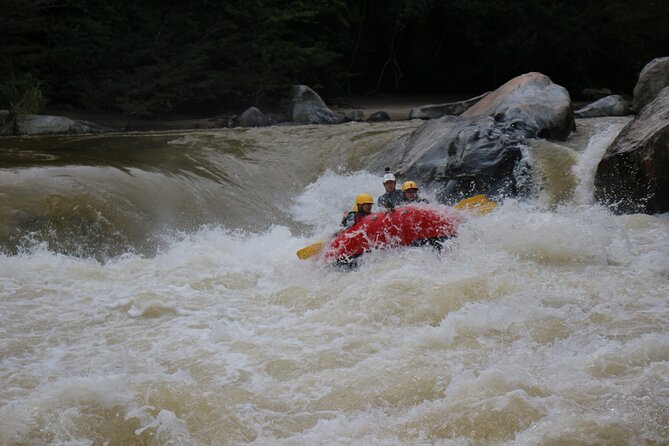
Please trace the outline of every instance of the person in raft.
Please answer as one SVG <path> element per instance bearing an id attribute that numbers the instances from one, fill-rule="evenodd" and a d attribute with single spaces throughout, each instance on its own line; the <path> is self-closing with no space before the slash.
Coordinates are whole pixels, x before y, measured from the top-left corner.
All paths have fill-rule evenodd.
<path id="1" fill-rule="evenodd" d="M 355 206 L 353 211 L 347 213 L 343 218 L 341 224 L 344 228 L 348 228 L 358 223 L 367 216 L 371 214 L 371 209 L 374 202 L 373 197 L 369 194 L 364 193 L 357 196 Z"/>
<path id="2" fill-rule="evenodd" d="M 389 172 L 390 168 L 386 168 L 386 173 L 383 178 L 383 185 L 386 192 L 377 198 L 377 203 L 380 208 L 392 209 L 397 205 L 401 204 L 404 200 L 402 191 L 396 189 L 396 179 L 394 175 Z"/>
<path id="3" fill-rule="evenodd" d="M 402 204 L 409 204 L 424 203 L 426 204 L 430 202 L 423 198 L 419 198 L 418 193 L 419 189 L 417 185 L 414 181 L 407 181 L 403 184 L 402 189 L 403 199 Z"/>

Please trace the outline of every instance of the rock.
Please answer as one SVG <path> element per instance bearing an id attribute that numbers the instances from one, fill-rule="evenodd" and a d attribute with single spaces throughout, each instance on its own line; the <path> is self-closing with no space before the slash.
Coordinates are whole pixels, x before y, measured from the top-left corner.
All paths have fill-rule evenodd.
<path id="1" fill-rule="evenodd" d="M 549 78 L 539 73 L 527 73 L 511 80 L 479 101 L 460 116 L 446 116 L 425 122 L 408 137 L 397 141 L 388 147 L 379 157 L 373 159 L 369 170 L 379 170 L 388 163 L 388 159 L 400 159 L 398 173 L 405 178 L 414 179 L 433 188 L 436 192 L 440 201 L 449 202 L 462 196 L 481 193 L 512 196 L 529 193 L 531 184 L 531 171 L 525 162 L 523 152 L 525 139 L 541 137 L 559 139 L 565 139 L 574 124 L 569 94 L 566 89 L 551 82 Z"/>
<path id="2" fill-rule="evenodd" d="M 379 111 L 372 113 L 367 120 L 369 122 L 381 122 L 390 121 L 391 119 L 390 115 L 387 112 L 383 111 Z"/>
<path id="3" fill-rule="evenodd" d="M 276 121 L 262 113 L 262 111 L 257 108 L 252 106 L 247 109 L 241 114 L 237 120 L 236 125 L 240 127 L 259 127 L 270 126 L 276 124 Z"/>
<path id="4" fill-rule="evenodd" d="M 530 129 L 534 129 L 534 135 L 530 136 L 550 139 L 565 140 L 574 127 L 573 115 L 569 93 L 565 88 L 554 83 L 546 76 L 540 73 L 533 72 L 516 77 L 485 97 L 462 114 L 463 117 L 482 116 L 495 116 L 496 120 L 514 121 L 525 120 L 524 124 L 532 134 Z"/>
<path id="5" fill-rule="evenodd" d="M 644 107 L 635 119 L 624 128 L 610 146 L 597 168 L 595 179 L 595 197 L 598 201 L 609 205 L 613 211 L 620 213 L 645 213 L 649 214 L 669 212 L 669 87 L 665 87 L 654 100 Z"/>
<path id="6" fill-rule="evenodd" d="M 628 104 L 620 95 L 611 95 L 598 100 L 574 112 L 575 118 L 603 117 L 606 116 L 621 116 L 628 115 L 630 111 Z"/>
<path id="7" fill-rule="evenodd" d="M 289 112 L 290 119 L 294 122 L 312 124 L 338 124 L 346 121 L 345 116 L 341 113 L 336 113 L 329 109 L 325 103 L 316 92 L 304 85 L 294 85 L 291 89 L 290 109 Z"/>
<path id="8" fill-rule="evenodd" d="M 346 113 L 345 116 L 346 121 L 361 122 L 365 121 L 364 120 L 364 115 L 363 111 L 359 110 L 353 110 Z"/>
<path id="9" fill-rule="evenodd" d="M 212 123 L 211 126 L 215 128 L 231 128 L 235 126 L 238 120 L 239 116 L 235 114 L 229 113 L 231 114 L 223 114 L 212 117 L 207 120 Z"/>
<path id="10" fill-rule="evenodd" d="M 480 193 L 515 196 L 524 193 L 513 173 L 515 168 L 523 158 L 521 146 L 525 139 L 524 129 L 517 127 L 507 127 L 505 123 L 496 121 L 491 117 L 466 118 L 449 116 L 435 120 L 433 125 L 424 125 L 413 135 L 408 144 L 409 155 L 400 166 L 400 177 L 420 179 L 421 183 L 429 184 L 437 190 L 440 201 L 449 201 L 449 197 L 459 198 Z"/>
<path id="11" fill-rule="evenodd" d="M 16 135 L 34 135 L 57 134 L 73 134 L 96 133 L 106 132 L 112 130 L 88 121 L 75 121 L 65 117 L 45 115 L 18 115 L 16 118 Z"/>
<path id="12" fill-rule="evenodd" d="M 95 123 L 89 121 L 83 120 L 75 120 L 74 125 L 70 128 L 68 133 L 80 134 L 97 133 L 101 133 L 110 132 L 114 130 L 107 127 L 101 126 Z"/>
<path id="13" fill-rule="evenodd" d="M 632 108 L 635 112 L 639 112 L 645 105 L 652 101 L 663 88 L 669 85 L 669 57 L 657 58 L 648 63 L 642 70 L 633 91 L 633 95 Z"/>
<path id="14" fill-rule="evenodd" d="M 484 93 L 484 94 L 462 101 L 448 103 L 435 105 L 427 105 L 410 109 L 409 119 L 435 119 L 445 115 L 459 115 L 478 102 L 488 94 L 489 92 Z"/>

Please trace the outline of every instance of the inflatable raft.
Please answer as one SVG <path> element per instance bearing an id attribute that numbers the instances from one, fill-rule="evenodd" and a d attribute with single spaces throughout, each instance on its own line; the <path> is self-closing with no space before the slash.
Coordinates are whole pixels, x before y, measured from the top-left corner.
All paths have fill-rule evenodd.
<path id="1" fill-rule="evenodd" d="M 325 262 L 347 263 L 368 251 L 393 247 L 419 245 L 441 241 L 455 235 L 458 225 L 463 221 L 462 214 L 452 208 L 415 205 L 397 207 L 393 211 L 380 212 L 369 215 L 357 224 L 339 233 L 325 248 Z"/>

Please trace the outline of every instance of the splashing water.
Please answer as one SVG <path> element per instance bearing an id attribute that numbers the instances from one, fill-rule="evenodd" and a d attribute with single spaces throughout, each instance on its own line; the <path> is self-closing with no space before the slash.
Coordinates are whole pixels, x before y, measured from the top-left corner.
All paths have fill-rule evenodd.
<path id="1" fill-rule="evenodd" d="M 623 124 L 618 123 L 611 125 L 601 133 L 593 136 L 584 152 L 580 157 L 577 164 L 573 168 L 574 175 L 581 180 L 575 190 L 575 201 L 579 204 L 592 204 L 594 201 L 594 181 L 597 167 L 604 154 L 613 141 L 623 128 Z"/>
<path id="2" fill-rule="evenodd" d="M 335 162 L 315 177 L 295 179 L 306 186 L 270 209 L 264 227 L 211 224 L 192 231 L 165 234 L 163 248 L 151 256 L 128 252 L 103 262 L 68 255 L 38 243 L 19 253 L 0 256 L 0 444 L 286 444 L 441 444 L 445 445 L 663 444 L 669 436 L 669 220 L 666 216 L 612 215 L 605 208 L 577 200 L 546 210 L 542 204 L 507 199 L 491 214 L 470 218 L 440 252 L 413 247 L 364 255 L 358 270 L 344 271 L 296 258 L 295 251 L 334 229 L 358 192 L 383 193 L 380 177 L 361 168 L 338 169 Z M 264 147 L 277 140 L 292 141 L 287 129 L 254 135 L 253 156 L 262 161 Z M 295 138 L 305 145 L 342 130 L 299 130 Z M 357 137 L 372 144 L 377 127 L 356 128 Z M 338 158 L 350 156 L 365 164 L 354 143 Z M 250 196 L 259 193 L 250 181 L 242 179 Z M 388 124 L 384 131 L 405 132 Z M 248 133 L 233 134 L 245 141 Z"/>

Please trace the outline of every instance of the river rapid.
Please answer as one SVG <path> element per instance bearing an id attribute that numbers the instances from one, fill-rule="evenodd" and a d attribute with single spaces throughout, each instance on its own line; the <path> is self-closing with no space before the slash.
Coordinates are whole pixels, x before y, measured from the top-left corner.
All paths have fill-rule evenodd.
<path id="1" fill-rule="evenodd" d="M 366 254 L 356 270 L 343 270 L 296 258 L 295 251 L 332 233 L 358 193 L 382 194 L 381 172 L 369 172 L 369 159 L 384 146 L 416 129 L 420 121 L 309 126 L 0 139 L 0 445 L 418 445 L 657 445 L 669 443 L 669 215 L 615 215 L 592 201 L 596 163 L 628 118 L 577 120 L 577 131 L 566 143 L 535 142 L 526 148 L 527 162 L 533 167 L 536 196 L 526 200 L 501 198 L 494 213 L 468 219 L 441 252 L 416 247 Z"/>

